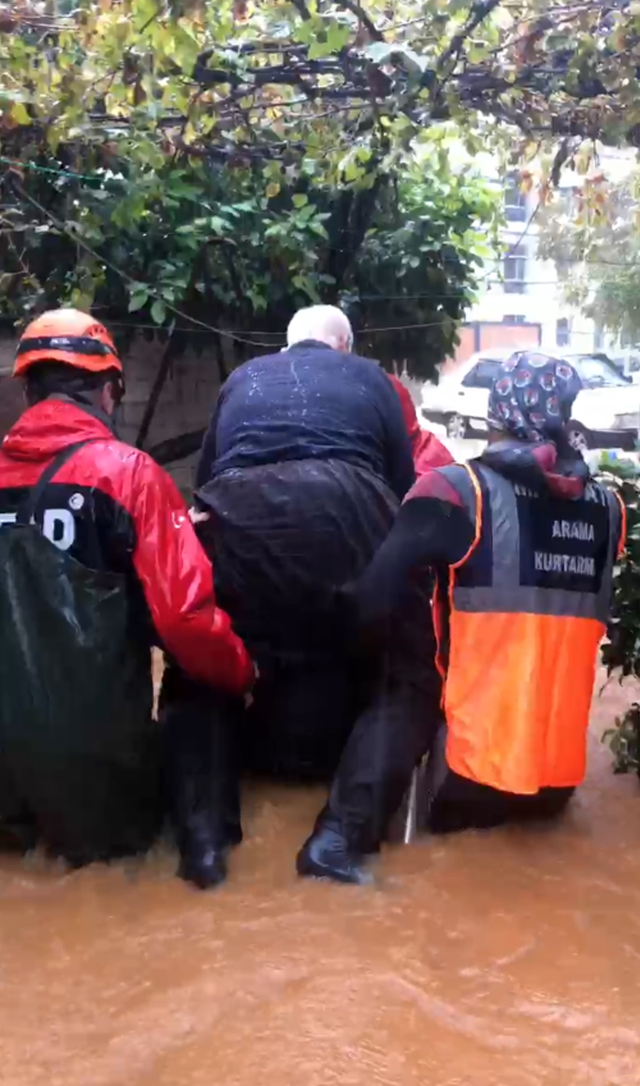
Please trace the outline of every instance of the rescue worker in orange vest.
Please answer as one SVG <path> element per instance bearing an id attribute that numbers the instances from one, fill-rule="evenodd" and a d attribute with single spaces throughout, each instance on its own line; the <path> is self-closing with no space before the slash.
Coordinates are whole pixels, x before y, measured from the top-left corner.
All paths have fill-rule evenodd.
<path id="1" fill-rule="evenodd" d="M 437 573 L 433 609 L 438 649 L 435 663 L 443 679 L 443 722 L 433 722 L 431 751 L 424 779 L 422 824 L 434 832 L 496 825 L 512 818 L 549 816 L 560 813 L 585 774 L 587 731 L 599 643 L 605 631 L 612 590 L 612 572 L 624 542 L 625 512 L 616 495 L 594 481 L 581 457 L 568 443 L 565 427 L 581 383 L 574 367 L 541 354 L 518 354 L 502 366 L 489 397 L 489 444 L 478 460 L 436 469 L 419 479 L 409 493 L 389 535 L 351 593 L 362 634 L 384 633 L 389 617 L 430 567 Z"/>

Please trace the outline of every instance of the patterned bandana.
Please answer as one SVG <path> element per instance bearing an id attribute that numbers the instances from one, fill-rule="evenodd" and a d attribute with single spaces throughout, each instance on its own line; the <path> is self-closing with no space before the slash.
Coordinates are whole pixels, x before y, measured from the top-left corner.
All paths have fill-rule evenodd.
<path id="1" fill-rule="evenodd" d="M 537 443 L 557 440 L 570 418 L 573 403 L 582 386 L 578 374 L 571 364 L 533 353 L 518 356 L 508 360 L 501 366 L 490 393 L 487 422 L 494 428 L 519 441 Z"/>

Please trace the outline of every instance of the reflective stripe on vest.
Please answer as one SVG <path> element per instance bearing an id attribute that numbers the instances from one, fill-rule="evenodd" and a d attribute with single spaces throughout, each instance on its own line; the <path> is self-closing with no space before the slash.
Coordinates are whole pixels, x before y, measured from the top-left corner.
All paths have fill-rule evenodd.
<path id="1" fill-rule="evenodd" d="M 565 787 L 580 784 L 585 771 L 586 737 L 598 646 L 607 622 L 620 530 L 620 511 L 615 494 L 590 482 L 583 500 L 568 504 L 516 485 L 484 465 L 439 469 L 457 490 L 477 531 L 470 553 L 450 573 L 450 648 L 443 702 L 448 725 L 447 762 L 453 770 L 470 779 L 511 793 L 533 794 L 543 787 Z M 481 550 L 488 567 L 474 572 Z M 563 582 L 582 588 L 557 586 Z"/>

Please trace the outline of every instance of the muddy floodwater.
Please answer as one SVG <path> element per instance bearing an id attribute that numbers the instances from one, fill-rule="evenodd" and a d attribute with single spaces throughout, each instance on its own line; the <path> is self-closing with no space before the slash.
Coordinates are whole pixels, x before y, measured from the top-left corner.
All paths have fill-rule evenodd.
<path id="1" fill-rule="evenodd" d="M 552 829 L 514 829 L 421 842 L 385 851 L 378 867 L 380 886 L 376 891 L 297 881 L 293 865 L 296 850 L 310 828 L 321 794 L 271 787 L 252 789 L 246 797 L 246 842 L 233 856 L 229 884 L 207 896 L 172 878 L 176 858 L 163 850 L 143 863 L 69 873 L 36 861 L 0 858 L 0 1083 L 14 1086 L 390 1086 L 614 1086 L 640 1083 L 640 785 L 634 777 L 613 777 L 608 754 L 593 738 L 589 778 L 562 824 Z M 592 727 L 595 737 L 630 698 L 614 685 L 596 702 Z"/>

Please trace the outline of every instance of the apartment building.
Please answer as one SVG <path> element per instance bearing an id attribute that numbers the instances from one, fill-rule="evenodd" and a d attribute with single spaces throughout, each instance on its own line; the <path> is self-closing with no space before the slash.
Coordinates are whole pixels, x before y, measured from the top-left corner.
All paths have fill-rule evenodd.
<path id="1" fill-rule="evenodd" d="M 519 171 L 500 181 L 494 163 L 489 160 L 483 166 L 483 171 L 504 189 L 505 225 L 501 233 L 505 251 L 499 262 L 490 263 L 481 275 L 481 286 L 477 302 L 467 313 L 469 325 L 507 326 L 511 331 L 504 338 L 505 345 L 513 341 L 513 325 L 534 326 L 539 327 L 539 343 L 544 350 L 552 351 L 561 348 L 574 352 L 597 350 L 615 350 L 615 342 L 582 313 L 567 302 L 553 262 L 541 260 L 538 256 L 539 225 L 535 213 L 539 196 L 535 186 L 526 194 L 522 191 Z M 635 156 L 626 150 L 606 149 L 601 152 L 600 165 L 605 175 L 619 181 L 635 165 Z M 580 184 L 582 179 L 566 170 L 561 181 L 561 188 L 572 189 Z M 492 339 L 499 338 L 494 330 Z"/>

